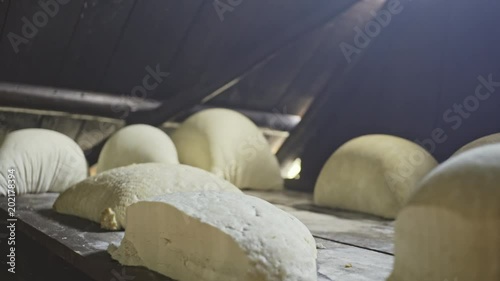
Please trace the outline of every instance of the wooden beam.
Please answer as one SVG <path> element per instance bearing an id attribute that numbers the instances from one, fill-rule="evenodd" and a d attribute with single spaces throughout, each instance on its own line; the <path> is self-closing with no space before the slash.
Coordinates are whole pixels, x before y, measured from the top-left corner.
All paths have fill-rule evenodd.
<path id="1" fill-rule="evenodd" d="M 156 101 L 135 99 L 130 97 L 124 96 L 121 97 L 100 93 L 43 87 L 6 83 L 0 83 L 0 103 L 5 106 L 25 108 L 41 109 L 91 115 L 95 115 L 104 117 L 119 118 L 128 112 L 154 109 L 160 104 Z"/>
<path id="2" fill-rule="evenodd" d="M 348 93 L 339 93 L 339 88 L 366 52 L 367 48 L 361 50 L 360 54 L 357 54 L 352 61 L 348 62 L 338 46 L 344 42 L 351 44 L 355 37 L 355 31 L 352 29 L 357 26 L 363 26 L 368 22 L 373 19 L 372 11 L 380 9 L 384 7 L 384 1 L 361 1 L 332 22 L 338 21 L 342 26 L 339 36 L 331 36 L 333 43 L 329 43 L 329 46 L 334 46 L 336 54 L 332 59 L 331 63 L 335 65 L 334 69 L 329 70 L 330 76 L 323 85 L 323 89 L 318 92 L 314 100 L 300 122 L 291 133 L 276 155 L 283 166 L 292 161 L 302 153 L 304 146 L 318 131 L 318 121 L 328 116 L 324 115 L 330 111 L 326 108 L 333 95 L 342 96 L 348 95 Z"/>
<path id="3" fill-rule="evenodd" d="M 181 52 L 169 68 L 171 73 L 171 83 L 161 84 L 158 89 L 170 94 L 160 107 L 153 111 L 131 114 L 127 120 L 128 123 L 146 123 L 157 125 L 196 105 L 207 101 L 205 98 L 222 87 L 227 83 L 242 76 L 247 73 L 256 65 L 274 55 L 284 46 L 288 45 L 317 27 L 322 25 L 350 7 L 356 1 L 322 1 L 314 5 L 305 2 L 289 3 L 289 1 L 276 1 L 266 9 L 261 22 L 256 23 L 253 17 L 249 18 L 250 14 L 262 12 L 262 7 L 266 6 L 267 1 L 253 1 L 244 3 L 236 12 L 244 13 L 237 18 L 231 17 L 239 24 L 230 24 L 228 18 L 223 22 L 217 23 L 217 14 L 212 5 L 208 5 L 197 20 L 195 26 L 191 29 L 189 38 L 182 48 Z M 260 42 L 266 37 L 265 44 L 260 44 L 254 48 L 237 49 L 237 45 L 241 44 L 240 39 L 253 44 Z M 243 23 L 251 24 L 252 36 L 241 37 Z M 273 30 L 261 29 L 267 22 L 273 26 Z M 233 48 L 233 60 L 224 50 L 228 50 Z M 279 21 L 280 25 L 272 25 L 273 21 Z M 207 45 L 200 53 L 200 45 Z M 299 8 L 307 8 L 308 12 Z M 213 31 L 210 27 L 216 27 Z"/>
<path id="4" fill-rule="evenodd" d="M 83 0 L 65 1 L 64 5 L 56 1 L 55 6 L 48 8 L 43 5 L 47 1 L 19 0 L 11 0 L 3 34 L 0 40 L 0 77 L 4 81 L 37 85 L 52 85 L 56 82 L 63 60 L 63 55 L 69 44 L 75 25 L 80 17 Z M 17 44 L 12 44 L 13 39 L 8 38 L 9 33 L 17 35 Z"/>
<path id="5" fill-rule="evenodd" d="M 10 4 L 10 0 L 0 0 L 0 38 L 2 38 L 3 31 L 4 27 L 8 14 Z"/>
<path id="6" fill-rule="evenodd" d="M 91 90 L 96 91 L 99 83 L 104 76 L 116 49 L 120 43 L 121 36 L 134 6 L 135 0 L 109 1 L 89 0 L 85 0 L 83 4 L 83 8 L 76 26 L 71 38 L 71 41 L 64 55 L 64 61 L 59 73 L 56 85 L 59 87 L 66 87 L 74 89 Z"/>

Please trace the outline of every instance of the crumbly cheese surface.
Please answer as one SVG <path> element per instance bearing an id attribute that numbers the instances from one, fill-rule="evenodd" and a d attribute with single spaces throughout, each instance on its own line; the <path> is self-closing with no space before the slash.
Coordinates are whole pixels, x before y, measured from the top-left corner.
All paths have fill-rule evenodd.
<path id="1" fill-rule="evenodd" d="M 195 192 L 160 196 L 148 201 L 138 202 L 127 209 L 127 229 L 124 238 L 119 248 L 111 246 L 109 250 L 113 257 L 125 265 L 142 265 L 177 280 L 184 281 L 196 280 L 205 281 L 279 281 L 283 280 L 296 281 L 311 281 L 317 279 L 316 258 L 317 253 L 315 241 L 308 229 L 296 218 L 263 200 L 240 193 L 216 192 Z"/>
<path id="2" fill-rule="evenodd" d="M 198 168 L 177 164 L 144 163 L 113 169 L 88 178 L 72 187 L 60 195 L 54 204 L 54 208 L 57 212 L 82 217 L 100 223 L 103 228 L 113 230 L 125 228 L 125 208 L 138 201 L 148 199 L 159 195 L 192 191 L 215 190 L 226 190 L 236 192 L 241 192 L 230 183 Z"/>

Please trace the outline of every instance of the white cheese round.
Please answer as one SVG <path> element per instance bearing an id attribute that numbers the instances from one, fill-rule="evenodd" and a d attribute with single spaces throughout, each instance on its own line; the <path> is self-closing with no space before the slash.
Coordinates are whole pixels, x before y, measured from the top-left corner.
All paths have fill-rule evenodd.
<path id="1" fill-rule="evenodd" d="M 469 143 L 465 145 L 455 152 L 452 156 L 452 157 L 460 154 L 471 149 L 482 146 L 490 144 L 500 143 L 500 133 L 496 133 L 498 134 L 493 134 L 480 138 Z"/>
<path id="2" fill-rule="evenodd" d="M 425 149 L 414 143 L 402 138 L 386 135 L 366 135 L 351 140 L 340 147 L 327 161 L 321 171 L 314 190 L 314 201 L 315 205 L 349 210 L 372 214 L 386 218 L 393 219 L 404 204 L 415 188 L 417 182 L 436 166 L 437 162 Z"/>
<path id="3" fill-rule="evenodd" d="M 394 270 L 388 281 L 426 280 L 433 281 L 475 280 L 488 281 L 500 281 L 500 144 L 493 144 L 473 149 L 450 159 L 439 166 L 421 181 L 417 191 L 398 216 L 395 228 L 395 261 Z"/>
<path id="4" fill-rule="evenodd" d="M 316 258 L 317 253 L 315 240 L 309 231 L 298 219 L 261 199 L 239 193 L 217 192 L 195 192 L 161 196 L 131 205 L 127 210 L 127 230 L 119 248 L 111 245 L 108 252 L 123 265 L 144 266 L 179 281 L 312 281 L 317 280 Z"/>
<path id="5" fill-rule="evenodd" d="M 72 139 L 65 135 L 55 131 L 43 129 L 23 129 L 9 133 L 6 137 L 0 148 L 0 194 L 5 196 L 8 192 L 9 169 L 13 169 L 14 181 L 9 182 L 15 186 L 16 194 L 55 192 L 62 192 L 74 184 L 86 178 L 88 173 L 88 166 L 83 151 Z"/>
<path id="6" fill-rule="evenodd" d="M 80 182 L 60 195 L 54 204 L 54 209 L 59 213 L 77 216 L 100 223 L 102 228 L 113 230 L 125 228 L 125 209 L 131 204 L 141 200 L 145 200 L 158 195 L 190 191 L 223 190 L 238 192 L 242 192 L 230 183 L 198 168 L 177 164 L 151 163 L 144 163 L 109 170 Z"/>
<path id="7" fill-rule="evenodd" d="M 240 188 L 269 189 L 283 189 L 283 181 L 277 159 L 273 154 L 264 136 L 252 121 L 241 114 L 227 109 L 209 109 L 197 113 L 190 117 L 173 133 L 172 139 L 176 145 L 181 163 L 201 168 L 224 178 Z"/>
<path id="8" fill-rule="evenodd" d="M 124 127 L 112 135 L 105 144 L 100 154 L 96 168 L 98 173 L 115 168 L 134 164 L 154 162 L 159 163 L 175 164 L 179 163 L 176 149 L 173 143 L 166 133 L 155 127 L 142 124 L 137 124 Z"/>

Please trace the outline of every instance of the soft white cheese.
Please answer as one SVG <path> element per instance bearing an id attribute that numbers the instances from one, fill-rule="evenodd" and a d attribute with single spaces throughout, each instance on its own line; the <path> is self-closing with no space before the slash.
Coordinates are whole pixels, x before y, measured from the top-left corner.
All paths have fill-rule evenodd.
<path id="1" fill-rule="evenodd" d="M 127 210 L 127 228 L 120 247 L 111 246 L 109 250 L 113 258 L 125 265 L 141 265 L 180 281 L 308 281 L 317 280 L 316 258 L 317 254 L 315 241 L 308 229 L 296 218 L 265 201 L 258 198 L 240 193 L 218 192 L 194 192 L 165 195 L 131 205 Z"/>

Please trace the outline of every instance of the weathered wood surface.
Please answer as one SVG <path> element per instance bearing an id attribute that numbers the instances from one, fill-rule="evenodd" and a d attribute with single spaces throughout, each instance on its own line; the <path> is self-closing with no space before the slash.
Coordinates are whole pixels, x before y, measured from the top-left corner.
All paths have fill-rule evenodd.
<path id="1" fill-rule="evenodd" d="M 17 130 L 29 128 L 43 128 L 57 131 L 66 135 L 75 140 L 88 155 L 94 146 L 108 137 L 117 130 L 124 126 L 124 122 L 116 119 L 69 114 L 70 113 L 17 109 L 15 108 L 7 110 L 9 108 L 0 107 L 0 144 L 2 143 L 6 135 L 10 132 Z"/>
<path id="2" fill-rule="evenodd" d="M 123 232 L 103 232 L 96 223 L 75 217 L 60 215 L 52 210 L 52 205 L 58 194 L 46 194 L 19 196 L 16 201 L 16 216 L 18 220 L 16 224 L 16 231 L 21 231 L 40 243 L 81 271 L 85 272 L 92 278 L 99 281 L 109 281 L 115 279 L 114 272 L 122 273 L 122 266 L 111 259 L 106 250 L 109 243 L 119 243 L 123 236 Z M 135 277 L 135 280 L 166 281 L 170 279 L 140 267 L 127 267 L 125 271 L 127 275 Z M 0 207 L 3 217 L 6 211 L 7 200 L 1 200 Z"/>
<path id="3" fill-rule="evenodd" d="M 316 237 L 316 242 L 320 249 L 318 249 L 318 257 L 317 261 L 318 267 L 318 281 L 381 281 L 386 280 L 392 271 L 393 261 L 393 256 L 388 255 L 337 243 Z M 323 245 L 324 249 L 321 249 Z"/>
<path id="4" fill-rule="evenodd" d="M 239 83 L 228 89 L 209 103 L 216 105 L 249 108 L 271 112 L 284 111 L 290 114 L 296 114 L 303 115 L 309 104 L 324 88 L 329 81 L 340 78 L 348 64 L 339 45 L 343 42 L 351 42 L 355 36 L 354 27 L 363 25 L 374 17 L 370 13 L 379 10 L 385 1 L 381 0 L 374 1 L 372 0 L 358 1 L 336 17 L 332 17 L 328 22 L 314 29 L 278 51 L 273 57 L 255 67 L 244 76 Z"/>
<path id="5" fill-rule="evenodd" d="M 274 204 L 295 216 L 304 223 L 315 237 L 322 238 L 349 245 L 355 246 L 389 254 L 394 254 L 393 240 L 394 232 L 393 222 L 368 215 L 338 210 L 317 207 L 312 204 L 312 194 L 290 191 L 276 192 L 247 191 L 246 193 L 263 199 Z"/>
<path id="6" fill-rule="evenodd" d="M 21 113 L 13 112 L 4 112 L 0 111 L 0 144 L 2 143 L 8 133 L 15 130 L 23 129 L 28 128 L 37 127 L 40 121 L 40 116 L 36 115 L 26 115 Z"/>
<path id="7" fill-rule="evenodd" d="M 10 0 L 0 0 L 0 38 L 1 38 L 3 31 L 3 27 L 5 23 L 6 18 L 8 9 L 10 2 Z"/>
<path id="8" fill-rule="evenodd" d="M 39 128 L 54 130 L 64 134 L 73 139 L 75 139 L 82 127 L 85 121 L 72 118 L 63 116 L 42 116 L 42 120 Z"/>
<path id="9" fill-rule="evenodd" d="M 71 41 L 64 54 L 64 61 L 59 74 L 57 84 L 61 87 L 67 87 L 75 89 L 92 90 L 96 90 L 99 82 L 102 80 L 110 63 L 114 53 L 121 39 L 122 32 L 130 16 L 135 0 L 106 1 L 92 0 L 84 0 L 79 18 L 71 37 Z"/>
<path id="10" fill-rule="evenodd" d="M 17 197 L 16 215 L 18 219 L 17 226 L 17 231 L 21 231 L 40 243 L 65 260 L 94 279 L 100 281 L 108 281 L 114 279 L 116 273 L 126 272 L 127 276 L 132 276 L 137 280 L 172 280 L 141 267 L 124 267 L 112 260 L 106 250 L 110 242 L 118 245 L 123 236 L 123 232 L 103 232 L 97 224 L 80 218 L 58 214 L 52 210 L 52 205 L 58 194 L 39 194 L 37 195 L 25 195 Z M 391 255 L 365 249 L 358 246 L 351 246 L 316 237 L 318 245 L 318 281 L 334 280 L 345 281 L 382 281 L 388 276 L 391 270 L 393 259 Z M 248 192 L 259 197 L 269 197 L 269 201 L 275 201 L 285 204 L 291 203 L 303 204 L 308 202 L 303 197 L 292 193 L 282 196 L 275 194 L 263 194 L 259 192 Z M 0 200 L 0 217 L 6 216 L 6 200 Z M 310 217 L 302 217 L 306 223 Z M 356 220 L 350 221 L 356 225 Z M 284 208 L 292 208 L 280 205 Z M 290 200 L 286 199 L 289 195 Z"/>
<path id="11" fill-rule="evenodd" d="M 83 0 L 67 1 L 63 4 L 48 8 L 44 9 L 45 5 L 40 5 L 39 1 L 24 0 L 11 1 L 0 42 L 0 74 L 1 80 L 38 85 L 50 85 L 55 83 L 63 61 L 63 55 L 70 41 L 75 25 L 78 21 Z M 12 38 L 15 33 L 17 40 Z M 51 12 L 44 12 L 47 9 Z"/>

